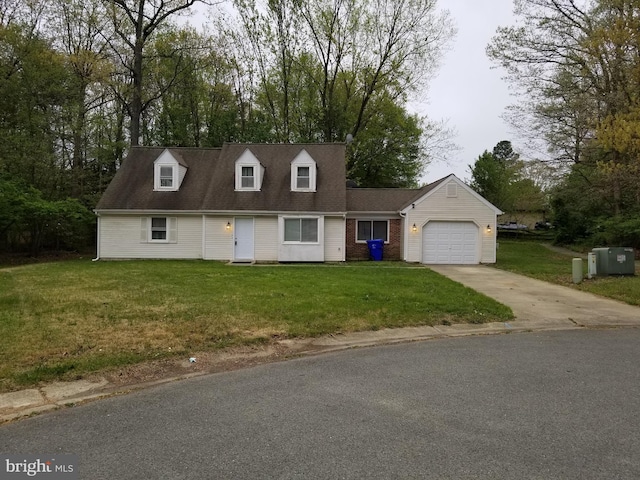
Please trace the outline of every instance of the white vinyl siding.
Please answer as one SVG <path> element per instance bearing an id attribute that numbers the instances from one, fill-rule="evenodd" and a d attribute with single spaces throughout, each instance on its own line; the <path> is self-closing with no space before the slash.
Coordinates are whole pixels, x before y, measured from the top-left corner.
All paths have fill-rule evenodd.
<path id="1" fill-rule="evenodd" d="M 415 208 L 408 209 L 405 221 L 406 247 L 405 259 L 409 262 L 423 262 L 423 230 L 430 221 L 472 222 L 478 229 L 478 254 L 477 263 L 495 263 L 495 256 L 496 240 L 495 235 L 496 229 L 492 226 L 492 232 L 487 232 L 486 225 L 495 225 L 496 211 L 482 201 L 464 186 L 458 185 L 454 188 L 445 184 L 440 186 L 415 203 Z M 417 232 L 411 231 L 411 226 L 415 223 L 417 227 Z M 455 190 L 456 197 L 448 196 Z"/>
<path id="2" fill-rule="evenodd" d="M 149 228 L 151 216 L 121 215 L 108 215 L 102 214 L 100 218 L 99 250 L 101 258 L 170 258 L 174 259 L 183 258 L 201 258 L 202 244 L 201 216 L 166 216 L 169 227 L 169 242 L 149 242 Z M 161 217 L 159 214 L 153 217 Z"/>
<path id="3" fill-rule="evenodd" d="M 217 260 L 228 261 L 232 260 L 233 254 L 233 229 L 227 229 L 227 224 L 233 225 L 234 221 L 233 217 L 225 217 L 205 216 L 205 249 L 204 258 L 208 260 Z"/>
<path id="4" fill-rule="evenodd" d="M 214 260 L 229 261 L 233 259 L 234 250 L 233 247 L 234 231 L 226 229 L 227 223 L 234 224 L 234 217 L 205 216 L 205 259 Z M 254 246 L 254 257 L 255 261 L 272 262 L 278 261 L 278 221 L 276 216 L 271 217 L 254 217 L 254 233 L 255 237 Z"/>
<path id="5" fill-rule="evenodd" d="M 332 262 L 340 262 L 345 261 L 345 219 L 341 217 L 325 217 L 324 224 L 324 229 L 325 245 L 324 249 L 325 261 Z"/>
<path id="6" fill-rule="evenodd" d="M 254 249 L 255 261 L 273 262 L 278 260 L 278 219 L 274 215 L 273 217 L 256 217 L 254 225 L 255 238 Z"/>

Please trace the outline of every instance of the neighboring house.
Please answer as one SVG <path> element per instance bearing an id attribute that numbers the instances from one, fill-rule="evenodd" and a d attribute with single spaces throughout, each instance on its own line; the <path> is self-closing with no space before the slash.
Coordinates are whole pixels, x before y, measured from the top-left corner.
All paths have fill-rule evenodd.
<path id="1" fill-rule="evenodd" d="M 218 260 L 238 262 L 335 262 L 368 258 L 367 239 L 384 239 L 384 259 L 428 263 L 495 263 L 496 217 L 501 212 L 452 175 L 419 189 L 370 189 L 346 188 L 345 144 L 225 144 L 221 149 L 133 147 L 96 207 L 98 218 L 97 258 L 172 258 Z"/>

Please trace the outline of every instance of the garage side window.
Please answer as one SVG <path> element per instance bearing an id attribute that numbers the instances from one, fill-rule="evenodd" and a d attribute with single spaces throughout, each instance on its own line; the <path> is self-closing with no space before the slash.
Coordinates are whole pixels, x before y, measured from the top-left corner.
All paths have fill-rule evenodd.
<path id="1" fill-rule="evenodd" d="M 357 242 L 365 242 L 368 240 L 381 239 L 388 243 L 388 221 L 358 220 L 357 223 Z"/>

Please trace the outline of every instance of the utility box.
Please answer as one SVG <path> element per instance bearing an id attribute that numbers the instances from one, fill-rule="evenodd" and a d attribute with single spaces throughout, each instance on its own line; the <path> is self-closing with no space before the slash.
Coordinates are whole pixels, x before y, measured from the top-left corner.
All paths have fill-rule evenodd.
<path id="1" fill-rule="evenodd" d="M 634 249 L 629 247 L 604 247 L 602 248 L 595 248 L 591 250 L 595 254 L 596 260 L 596 267 L 597 275 L 635 275 L 635 256 Z"/>
<path id="2" fill-rule="evenodd" d="M 590 252 L 589 254 L 588 252 L 588 278 L 590 279 L 594 278 L 597 274 L 596 254 L 594 252 Z"/>

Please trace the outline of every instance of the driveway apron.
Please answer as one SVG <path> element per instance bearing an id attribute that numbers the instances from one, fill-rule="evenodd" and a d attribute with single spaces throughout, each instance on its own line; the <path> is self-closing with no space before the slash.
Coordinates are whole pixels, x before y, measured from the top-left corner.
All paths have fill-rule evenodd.
<path id="1" fill-rule="evenodd" d="M 571 324 L 588 327 L 640 326 L 640 308 L 563 286 L 556 285 L 483 265 L 428 265 L 432 270 L 438 273 L 488 296 L 512 308 L 517 320 L 554 324 Z"/>

